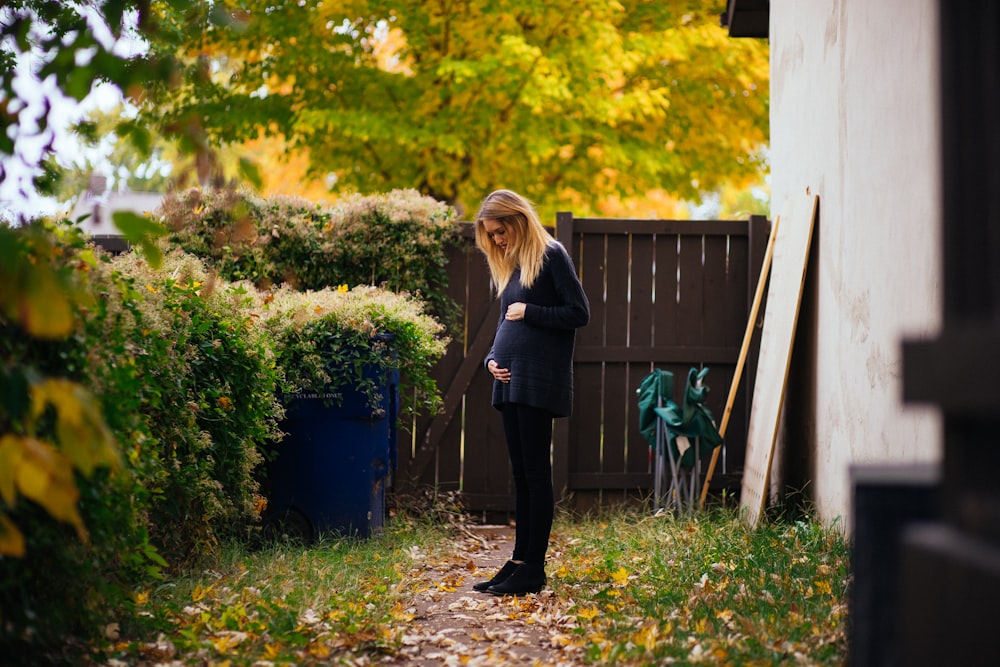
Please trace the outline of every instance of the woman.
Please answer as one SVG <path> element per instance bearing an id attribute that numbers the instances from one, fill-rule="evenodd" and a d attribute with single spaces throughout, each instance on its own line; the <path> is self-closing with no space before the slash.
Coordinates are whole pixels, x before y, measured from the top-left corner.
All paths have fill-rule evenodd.
<path id="1" fill-rule="evenodd" d="M 589 303 L 567 251 L 543 227 L 530 201 L 510 190 L 498 190 L 485 197 L 475 222 L 477 244 L 485 255 L 494 284 L 501 299 L 501 316 L 485 366 L 494 378 L 492 405 L 500 411 L 515 483 L 515 543 L 511 558 L 490 580 L 474 584 L 474 589 L 498 595 L 519 595 L 538 592 L 546 585 L 545 558 L 553 519 L 554 505 L 550 453 L 553 418 L 571 415 L 573 394 L 572 370 L 575 330 L 589 321 Z"/>

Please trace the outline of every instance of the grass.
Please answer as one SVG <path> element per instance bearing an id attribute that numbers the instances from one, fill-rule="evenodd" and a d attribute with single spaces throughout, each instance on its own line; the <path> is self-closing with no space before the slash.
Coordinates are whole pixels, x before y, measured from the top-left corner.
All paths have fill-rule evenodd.
<path id="1" fill-rule="evenodd" d="M 252 665 L 264 660 L 276 664 L 315 664 L 344 653 L 386 653 L 398 647 L 408 617 L 402 606 L 409 594 L 407 572 L 413 565 L 413 555 L 423 549 L 441 548 L 448 538 L 447 524 L 414 521 L 404 516 L 392 521 L 383 534 L 371 540 L 325 540 L 309 547 L 293 543 L 272 543 L 253 550 L 242 544 L 229 544 L 219 562 L 211 568 L 193 572 L 136 595 L 137 616 L 115 633 L 107 651 L 112 665 L 178 660 L 183 664 L 217 664 Z"/>
<path id="2" fill-rule="evenodd" d="M 574 654 L 592 663 L 656 664 L 773 665 L 784 664 L 841 665 L 847 661 L 846 606 L 850 548 L 840 531 L 807 521 L 767 521 L 748 529 L 731 510 L 716 510 L 688 519 L 622 510 L 585 518 L 558 517 L 548 563 L 550 586 L 561 616 L 569 618 Z M 328 541 L 309 547 L 278 543 L 254 551 L 232 544 L 218 564 L 136 594 L 137 616 L 117 628 L 110 627 L 103 665 L 132 665 L 157 663 L 256 665 L 367 663 L 391 660 L 406 640 L 408 624 L 413 620 L 410 603 L 421 580 L 412 575 L 422 562 L 447 559 L 461 534 L 461 520 L 418 519 L 402 514 L 387 522 L 383 535 L 366 541 Z"/>
<path id="3" fill-rule="evenodd" d="M 808 522 L 764 522 L 751 530 L 731 511 L 717 511 L 696 518 L 644 517 L 628 514 L 560 525 L 559 533 L 565 544 L 564 565 L 556 571 L 557 593 L 578 600 L 579 631 L 589 638 L 589 660 L 650 664 L 706 662 L 717 665 L 773 665 L 791 662 L 836 666 L 846 662 L 846 606 L 850 548 L 840 531 Z"/>

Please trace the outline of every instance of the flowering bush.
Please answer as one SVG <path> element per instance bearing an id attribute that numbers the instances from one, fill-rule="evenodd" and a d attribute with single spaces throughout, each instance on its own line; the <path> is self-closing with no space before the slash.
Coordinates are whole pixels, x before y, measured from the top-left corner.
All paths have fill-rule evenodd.
<path id="1" fill-rule="evenodd" d="M 173 231 L 170 241 L 202 259 L 223 278 L 230 281 L 246 280 L 265 290 L 280 284 L 304 291 L 347 285 L 381 286 L 396 292 L 410 292 L 425 301 L 434 315 L 445 322 L 454 320 L 458 308 L 447 295 L 447 249 L 457 238 L 454 225 L 455 209 L 413 190 L 395 190 L 384 194 L 347 196 L 332 208 L 323 208 L 302 198 L 286 197 L 263 199 L 248 192 L 191 190 L 166 197 L 157 217 Z"/>
<path id="2" fill-rule="evenodd" d="M 215 552 L 219 539 L 239 534 L 258 519 L 261 501 L 253 471 L 262 461 L 260 447 L 281 436 L 278 427 L 283 411 L 275 393 L 281 376 L 265 333 L 258 325 L 253 298 L 243 286 L 226 284 L 211 278 L 197 258 L 176 251 L 165 253 L 163 265 L 155 270 L 134 253 L 117 257 L 111 265 L 128 280 L 136 295 L 137 327 L 130 332 L 131 363 L 143 370 L 144 385 L 132 396 L 119 399 L 145 414 L 150 435 L 142 456 L 143 465 L 168 469 L 169 475 L 151 475 L 147 486 L 153 495 L 170 499 L 151 508 L 151 529 L 157 544 L 175 562 Z"/>
<path id="3" fill-rule="evenodd" d="M 416 395 L 418 403 L 403 406 L 407 411 L 436 410 L 441 400 L 434 380 L 430 374 L 434 364 L 443 354 L 447 343 L 441 324 L 423 311 L 423 303 L 406 293 L 397 293 L 381 288 L 359 286 L 349 290 L 345 286 L 301 293 L 284 287 L 260 297 L 263 324 L 271 333 L 277 361 L 284 374 L 284 392 L 293 393 L 307 389 L 323 387 L 332 392 L 347 386 L 366 394 L 368 404 L 374 408 L 380 403 L 379 386 L 365 369 L 374 369 L 379 375 L 398 367 L 408 394 Z"/>

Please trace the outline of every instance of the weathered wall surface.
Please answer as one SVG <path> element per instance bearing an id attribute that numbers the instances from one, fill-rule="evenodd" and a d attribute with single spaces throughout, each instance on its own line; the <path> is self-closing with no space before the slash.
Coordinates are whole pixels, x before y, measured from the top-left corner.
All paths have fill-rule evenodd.
<path id="1" fill-rule="evenodd" d="M 772 218 L 781 214 L 783 200 L 808 189 L 819 196 L 819 210 L 774 475 L 780 494 L 806 485 L 823 521 L 850 520 L 850 465 L 857 463 L 935 461 L 941 458 L 941 421 L 935 410 L 901 403 L 901 341 L 906 338 L 930 336 L 940 327 L 941 273 L 939 246 L 941 208 L 936 4 L 929 0 L 772 0 L 770 9 Z"/>

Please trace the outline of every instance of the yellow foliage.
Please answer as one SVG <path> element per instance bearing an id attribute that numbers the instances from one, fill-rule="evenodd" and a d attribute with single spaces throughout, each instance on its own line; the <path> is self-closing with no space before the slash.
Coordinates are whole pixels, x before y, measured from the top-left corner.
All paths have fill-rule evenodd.
<path id="1" fill-rule="evenodd" d="M 30 240 L 30 250 L 11 256 L 10 251 L 18 242 L 11 230 L 5 230 L 0 237 L 0 243 L 8 245 L 4 260 L 0 265 L 0 312 L 21 326 L 32 336 L 47 339 L 58 339 L 71 333 L 76 323 L 71 304 L 71 297 L 76 296 L 71 287 L 51 266 L 50 259 L 57 254 L 57 249 L 45 239 L 33 234 Z"/>
<path id="2" fill-rule="evenodd" d="M 23 534 L 17 527 L 7 516 L 0 514 L 0 555 L 20 558 L 25 555 L 25 546 Z"/>
<path id="3" fill-rule="evenodd" d="M 69 299 L 53 272 L 46 266 L 27 264 L 22 277 L 22 289 L 17 302 L 17 318 L 29 333 L 40 338 L 59 338 L 69 334 L 72 330 L 75 323 Z"/>
<path id="4" fill-rule="evenodd" d="M 94 469 L 101 466 L 114 467 L 118 465 L 118 456 L 114 438 L 102 417 L 98 401 L 82 386 L 69 380 L 49 378 L 32 387 L 32 415 L 35 420 L 42 415 L 48 405 L 53 405 L 57 414 L 57 432 L 61 450 L 70 463 L 88 477 Z"/>
<path id="5" fill-rule="evenodd" d="M 51 444 L 33 437 L 4 434 L 0 440 L 0 492 L 7 504 L 12 505 L 17 493 L 39 504 L 53 517 L 74 526 L 81 540 L 87 540 L 87 533 L 76 506 L 79 495 L 73 476 L 73 468 L 70 460 Z"/>

